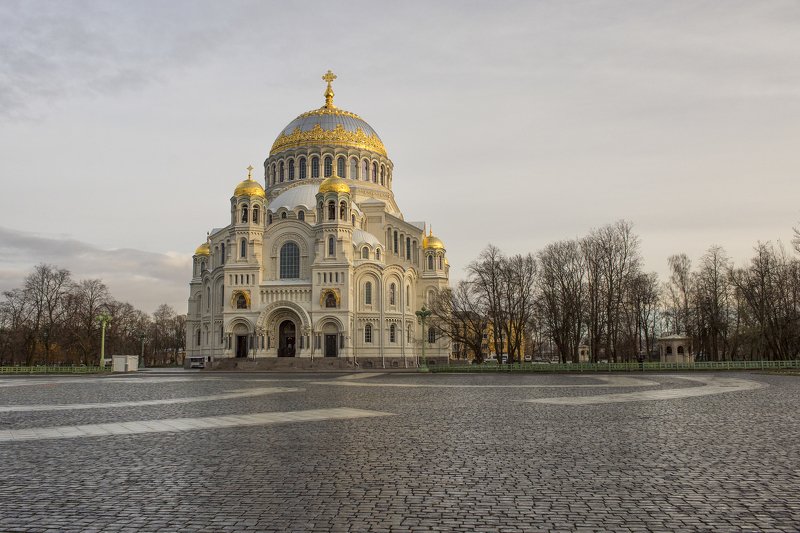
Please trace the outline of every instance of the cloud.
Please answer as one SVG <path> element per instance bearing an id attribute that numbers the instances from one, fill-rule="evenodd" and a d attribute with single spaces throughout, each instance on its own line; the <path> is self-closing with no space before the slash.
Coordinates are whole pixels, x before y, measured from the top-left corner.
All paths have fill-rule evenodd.
<path id="1" fill-rule="evenodd" d="M 222 10 L 213 4 L 181 1 L 167 3 L 153 2 L 125 3 L 89 1 L 66 2 L 44 1 L 12 1 L 0 3 L 0 47 L 3 57 L 0 67 L 0 119 L 20 119 L 36 113 L 36 108 L 64 96 L 92 96 L 121 91 L 134 91 L 150 83 L 158 82 L 166 73 L 184 69 L 210 57 L 227 39 L 225 30 L 239 15 L 231 10 Z"/>
<path id="2" fill-rule="evenodd" d="M 41 234 L 0 227 L 0 289 L 7 290 L 21 286 L 24 278 L 35 264 L 42 263 L 54 264 L 71 271 L 74 279 L 99 278 L 105 282 L 116 299 L 131 302 L 134 306 L 151 313 L 161 302 L 173 306 L 179 314 L 185 312 L 188 295 L 188 281 L 191 274 L 191 257 L 170 252 L 159 253 L 127 248 L 106 250 L 85 242 L 65 236 Z"/>

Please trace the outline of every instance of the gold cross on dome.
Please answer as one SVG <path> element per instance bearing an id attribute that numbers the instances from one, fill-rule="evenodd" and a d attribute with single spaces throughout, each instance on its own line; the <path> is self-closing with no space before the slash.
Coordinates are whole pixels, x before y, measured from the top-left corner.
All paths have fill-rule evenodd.
<path id="1" fill-rule="evenodd" d="M 253 165 L 249 165 L 247 168 L 248 172 L 248 180 L 252 179 L 252 170 L 255 168 L 251 166 Z"/>
<path id="2" fill-rule="evenodd" d="M 330 70 L 328 70 L 327 73 L 322 76 L 323 81 L 326 81 L 329 85 L 338 77 Z"/>
<path id="3" fill-rule="evenodd" d="M 335 109 L 336 106 L 333 103 L 334 92 L 330 84 L 338 77 L 330 70 L 328 70 L 327 73 L 322 76 L 323 81 L 327 81 L 327 87 L 324 94 L 325 98 L 325 108 L 331 109 Z"/>

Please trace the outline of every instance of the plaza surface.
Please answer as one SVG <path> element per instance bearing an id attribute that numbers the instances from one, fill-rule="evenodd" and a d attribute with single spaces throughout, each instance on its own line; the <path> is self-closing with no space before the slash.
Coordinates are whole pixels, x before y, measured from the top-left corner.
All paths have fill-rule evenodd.
<path id="1" fill-rule="evenodd" d="M 0 377 L 0 531 L 739 531 L 800 531 L 800 377 L 741 373 L 562 375 L 286 374 L 236 374 L 200 372 L 142 372 L 136 375 L 92 377 Z"/>

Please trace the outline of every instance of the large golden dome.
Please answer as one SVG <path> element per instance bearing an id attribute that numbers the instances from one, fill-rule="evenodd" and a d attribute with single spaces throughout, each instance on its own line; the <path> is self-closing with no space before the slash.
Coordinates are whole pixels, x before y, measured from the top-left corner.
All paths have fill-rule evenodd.
<path id="1" fill-rule="evenodd" d="M 334 94 L 330 84 L 336 77 L 330 70 L 323 78 L 328 84 L 325 93 L 326 102 L 323 107 L 303 113 L 296 118 L 283 129 L 275 141 L 270 152 L 270 156 L 285 150 L 302 146 L 341 146 L 368 150 L 386 156 L 386 150 L 380 138 L 373 128 L 357 114 L 337 108 L 333 103 Z"/>
<path id="2" fill-rule="evenodd" d="M 336 192 L 337 193 L 351 193 L 350 188 L 345 179 L 334 175 L 323 180 L 319 188 L 320 193 Z"/>
<path id="3" fill-rule="evenodd" d="M 264 190 L 260 183 L 252 179 L 251 173 L 254 167 L 250 166 L 248 168 L 248 178 L 238 184 L 234 192 L 234 196 L 256 196 L 264 199 L 266 195 Z"/>
<path id="4" fill-rule="evenodd" d="M 195 255 L 199 255 L 208 256 L 210 255 L 210 247 L 207 241 L 199 246 L 198 246 L 195 252 Z"/>
<path id="5" fill-rule="evenodd" d="M 429 234 L 423 238 L 423 249 L 439 249 L 444 250 L 445 248 L 443 242 L 432 234 L 432 229 L 430 229 Z"/>

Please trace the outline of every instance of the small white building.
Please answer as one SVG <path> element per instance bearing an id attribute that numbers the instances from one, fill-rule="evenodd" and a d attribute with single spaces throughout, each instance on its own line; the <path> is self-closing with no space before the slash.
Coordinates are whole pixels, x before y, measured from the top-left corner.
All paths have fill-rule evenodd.
<path id="1" fill-rule="evenodd" d="M 669 335 L 660 337 L 657 340 L 659 350 L 660 362 L 665 363 L 694 363 L 694 354 L 692 349 L 691 338 L 687 336 L 679 335 Z"/>

